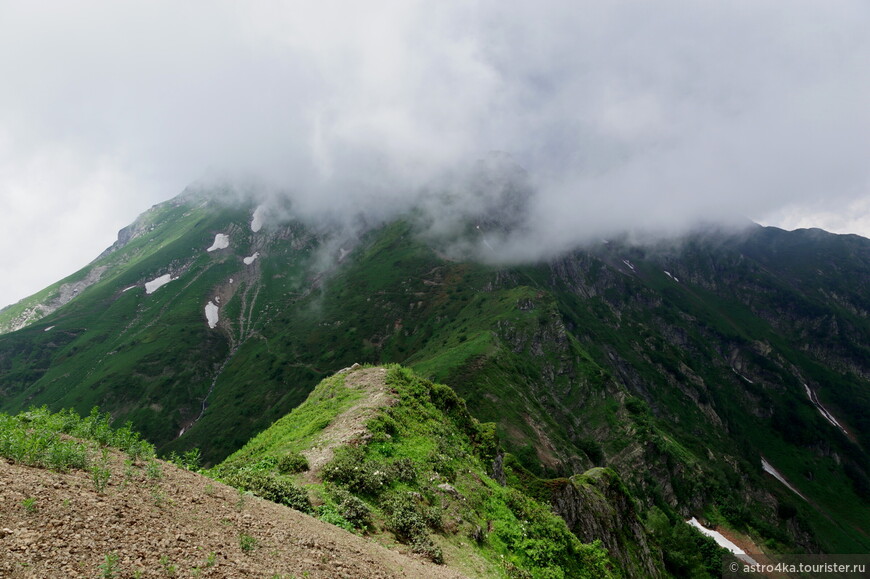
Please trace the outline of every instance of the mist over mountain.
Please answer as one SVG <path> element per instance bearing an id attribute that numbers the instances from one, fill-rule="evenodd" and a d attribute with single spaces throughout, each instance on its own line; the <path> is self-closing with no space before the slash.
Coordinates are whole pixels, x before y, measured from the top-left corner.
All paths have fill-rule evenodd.
<path id="1" fill-rule="evenodd" d="M 368 5 L 249 2 L 244 9 L 230 2 L 190 2 L 184 10 L 163 1 L 132 7 L 90 0 L 48 13 L 33 5 L 8 6 L 0 27 L 0 72 L 11 89 L 0 96 L 0 273 L 9 303 L 41 288 L 112 243 L 111 235 L 149 206 L 171 197 L 191 182 L 215 176 L 239 183 L 254 178 L 297 199 L 297 212 L 335 212 L 407 205 L 465 174 L 490 151 L 504 151 L 528 172 L 536 197 L 529 209 L 537 244 L 549 249 L 632 229 L 670 231 L 701 221 L 742 218 L 790 228 L 811 227 L 867 235 L 868 127 L 868 6 L 859 0 L 840 0 L 832 10 L 802 1 L 784 12 L 778 2 L 766 1 L 711 7 L 677 1 L 608 3 L 551 1 L 507 10 L 498 2 L 378 2 Z M 516 252 L 535 245 L 519 243 Z"/>
<path id="2" fill-rule="evenodd" d="M 561 577 L 597 569 L 633 577 L 717 575 L 724 555 L 700 533 L 721 532 L 756 555 L 870 553 L 870 238 L 870 205 L 870 75 L 870 5 L 860 0 L 731 3 L 547 1 L 523 7 L 494 2 L 391 0 L 367 3 L 155 2 L 134 6 L 88 0 L 72 6 L 4 5 L 0 23 L 0 202 L 0 413 L 0 428 L 15 423 L 23 441 L 30 421 L 67 408 L 85 415 L 98 405 L 118 424 L 130 420 L 161 456 L 195 453 L 247 491 L 301 498 L 294 506 L 439 560 L 474 550 L 497 575 Z M 317 468 L 291 474 L 278 468 L 291 452 L 309 454 Z M 1 532 L 20 546 L 31 535 Z"/>
<path id="3" fill-rule="evenodd" d="M 0 410 L 17 411 L 40 404 L 87 413 L 95 403 L 121 421 L 129 420 L 164 454 L 199 448 L 208 464 L 217 464 L 304 401 L 322 379 L 356 363 L 401 363 L 423 376 L 451 386 L 475 420 L 490 422 L 506 455 L 489 465 L 489 476 L 551 505 L 584 543 L 605 536 L 612 555 L 630 567 L 680 575 L 701 564 L 688 556 L 684 522 L 692 519 L 744 538 L 766 553 L 862 553 L 868 550 L 870 484 L 868 424 L 870 413 L 870 239 L 809 229 L 790 232 L 745 222 L 735 227 L 702 223 L 675 236 L 639 229 L 570 245 L 590 232 L 551 235 L 531 218 L 539 195 L 529 174 L 509 157 L 497 153 L 402 203 L 346 206 L 306 203 L 281 190 L 200 183 L 173 199 L 152 207 L 119 234 L 118 242 L 77 273 L 0 312 Z M 603 504 L 582 499 L 593 480 L 607 490 Z M 621 514 L 616 522 L 604 516 L 612 507 Z M 631 536 L 612 534 L 626 524 Z M 592 479 L 573 478 L 593 469 Z"/>

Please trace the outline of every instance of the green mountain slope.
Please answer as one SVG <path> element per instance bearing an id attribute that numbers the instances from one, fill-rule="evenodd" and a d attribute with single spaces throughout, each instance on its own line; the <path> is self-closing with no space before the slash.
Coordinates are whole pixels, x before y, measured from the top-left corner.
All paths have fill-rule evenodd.
<path id="1" fill-rule="evenodd" d="M 255 205 L 229 205 L 192 193 L 153 208 L 120 237 L 118 244 L 76 275 L 0 313 L 5 328 L 20 324 L 23 309 L 36 310 L 74 280 L 90 280 L 66 304 L 21 329 L 0 336 L 0 409 L 14 412 L 33 404 L 87 411 L 96 403 L 121 420 L 129 420 L 164 453 L 200 447 L 207 461 L 215 465 L 302 402 L 320 380 L 351 364 L 399 362 L 457 390 L 478 420 L 496 423 L 497 434 L 539 499 L 557 504 L 560 486 L 537 484 L 604 466 L 618 473 L 645 513 L 657 508 L 673 521 L 696 514 L 747 533 L 776 550 L 870 552 L 870 431 L 867 423 L 870 412 L 870 241 L 859 237 L 751 226 L 740 232 L 706 230 L 674 241 L 640 244 L 617 238 L 536 265 L 495 267 L 446 255 L 440 242 L 416 234 L 417 218 L 354 228 L 360 235 L 279 218 L 277 209 L 261 228 L 251 227 Z M 481 218 L 482 230 L 470 225 L 462 233 L 471 242 L 492 224 Z M 173 280 L 148 294 L 144 284 L 168 274 Z M 219 311 L 219 322 L 210 328 L 205 308 L 210 303 Z M 227 236 L 228 247 L 209 251 L 219 233 Z"/>
<path id="2" fill-rule="evenodd" d="M 267 497 L 282 485 L 299 484 L 317 505 L 307 508 L 325 520 L 390 541 L 410 544 L 414 551 L 478 577 L 596 577 L 619 576 L 621 567 L 634 576 L 661 576 L 661 570 L 642 532 L 637 543 L 623 545 L 625 564 L 615 565 L 599 542 L 583 545 L 550 509 L 515 488 L 500 485 L 487 474 L 487 467 L 500 452 L 492 424 L 481 424 L 469 414 L 463 401 L 448 387 L 423 380 L 405 368 L 365 368 L 354 366 L 320 383 L 304 403 L 257 436 L 212 471 L 228 482 Z M 617 535 L 622 524 L 639 523 L 634 512 L 599 526 L 601 536 Z M 628 550 L 639 552 L 632 561 Z"/>

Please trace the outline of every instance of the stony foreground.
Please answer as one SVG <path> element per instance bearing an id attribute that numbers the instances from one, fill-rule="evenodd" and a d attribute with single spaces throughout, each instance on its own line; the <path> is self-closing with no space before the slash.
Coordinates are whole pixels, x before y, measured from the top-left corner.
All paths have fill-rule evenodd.
<path id="1" fill-rule="evenodd" d="M 402 577 L 453 578 L 462 576 L 452 570 L 391 550 L 289 508 L 239 492 L 200 475 L 160 462 L 160 476 L 143 465 L 125 466 L 120 455 L 109 458 L 111 477 L 101 493 L 91 473 L 76 471 L 65 474 L 14 464 L 0 458 L 0 577 L 313 577 L 383 578 Z"/>

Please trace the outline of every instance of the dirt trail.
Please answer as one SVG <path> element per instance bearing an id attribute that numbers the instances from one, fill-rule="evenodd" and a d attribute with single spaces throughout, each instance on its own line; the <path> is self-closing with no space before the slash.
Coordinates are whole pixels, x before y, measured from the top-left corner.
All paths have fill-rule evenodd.
<path id="1" fill-rule="evenodd" d="M 143 467 L 126 468 L 121 455 L 112 455 L 112 476 L 103 493 L 98 493 L 88 472 L 76 471 L 65 474 L 13 464 L 0 458 L 0 578 L 102 577 L 107 555 L 117 554 L 116 577 L 265 577 L 360 578 L 425 577 L 433 579 L 463 577 L 459 573 L 384 547 L 286 507 L 247 495 L 197 474 L 161 462 L 163 477 L 156 479 L 148 477 Z M 247 536 L 257 545 L 246 551 L 241 547 Z"/>
<path id="2" fill-rule="evenodd" d="M 306 473 L 307 482 L 319 482 L 320 469 L 333 458 L 335 448 L 366 436 L 368 432 L 365 426 L 366 422 L 376 414 L 377 409 L 395 404 L 396 400 L 391 394 L 385 382 L 387 370 L 383 367 L 363 368 L 356 364 L 339 372 L 346 374 L 344 384 L 346 388 L 357 390 L 363 392 L 363 398 L 351 408 L 333 419 L 309 450 L 303 452 L 309 464 L 309 469 Z"/>

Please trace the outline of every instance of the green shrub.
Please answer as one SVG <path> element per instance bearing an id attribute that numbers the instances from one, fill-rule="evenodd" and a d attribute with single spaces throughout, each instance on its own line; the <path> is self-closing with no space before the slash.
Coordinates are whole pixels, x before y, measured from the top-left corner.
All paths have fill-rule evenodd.
<path id="1" fill-rule="evenodd" d="M 601 445 L 593 439 L 586 438 L 578 441 L 577 445 L 587 456 L 594 465 L 602 465 L 604 462 L 604 454 Z"/>
<path id="2" fill-rule="evenodd" d="M 197 448 L 193 448 L 180 455 L 176 451 L 171 452 L 167 459 L 171 463 L 179 467 L 187 470 L 196 471 L 199 469 L 201 461 L 201 451 Z"/>
<path id="3" fill-rule="evenodd" d="M 295 452 L 290 452 L 279 459 L 277 465 L 278 473 L 285 474 L 293 474 L 309 470 L 309 465 L 307 460 L 301 453 Z"/>
<path id="4" fill-rule="evenodd" d="M 336 450 L 334 458 L 322 470 L 323 480 L 334 482 L 345 487 L 354 492 L 362 494 L 376 495 L 386 488 L 389 479 L 386 467 L 377 462 L 365 459 L 365 453 L 363 449 L 349 446 L 345 446 Z"/>
<path id="5" fill-rule="evenodd" d="M 408 483 L 414 483 L 417 478 L 417 470 L 413 461 L 408 458 L 401 458 L 389 463 L 386 468 L 388 476 L 391 480 Z"/>
<path id="6" fill-rule="evenodd" d="M 371 523 L 371 511 L 365 502 L 343 489 L 337 488 L 332 491 L 332 497 L 335 502 L 338 514 L 355 528 L 360 529 L 366 528 Z"/>
<path id="7" fill-rule="evenodd" d="M 431 537 L 425 536 L 414 541 L 412 549 L 413 553 L 421 554 L 429 558 L 433 562 L 437 564 L 444 564 L 443 552 L 441 548 L 432 541 Z"/>
<path id="8" fill-rule="evenodd" d="M 427 462 L 434 471 L 445 478 L 450 481 L 454 481 L 456 476 L 456 471 L 453 458 L 444 452 L 436 451 L 431 451 L 427 457 Z"/>
<path id="9" fill-rule="evenodd" d="M 488 463 L 495 459 L 499 449 L 499 441 L 495 422 L 478 423 L 473 441 L 475 444 L 475 452 L 484 462 Z"/>
<path id="10" fill-rule="evenodd" d="M 24 499 L 23 499 L 21 504 L 25 511 L 29 513 L 33 513 L 37 511 L 36 502 L 36 497 L 29 497 Z"/>
<path id="11" fill-rule="evenodd" d="M 625 404 L 626 409 L 633 415 L 640 415 L 648 412 L 648 407 L 644 401 L 634 396 L 631 396 L 626 399 Z"/>
<path id="12" fill-rule="evenodd" d="M 0 455 L 18 463 L 47 468 L 63 472 L 76 468 L 86 468 L 88 461 L 88 449 L 86 445 L 78 441 L 60 439 L 59 432 L 46 425 L 45 416 L 49 416 L 46 410 L 35 417 L 29 412 L 16 416 L 0 415 Z"/>
<path id="13" fill-rule="evenodd" d="M 93 485 L 95 490 L 100 493 L 103 493 L 108 484 L 109 480 L 111 476 L 111 472 L 105 463 L 101 463 L 92 466 L 91 472 Z"/>
<path id="14" fill-rule="evenodd" d="M 394 419 L 383 411 L 370 420 L 366 424 L 366 428 L 373 436 L 376 441 L 382 442 L 394 436 L 398 433 L 398 425 Z"/>
<path id="15" fill-rule="evenodd" d="M 239 537 L 240 549 L 245 553 L 249 553 L 254 550 L 257 546 L 258 542 L 255 538 L 250 535 L 243 533 L 241 533 Z"/>
<path id="16" fill-rule="evenodd" d="M 354 525 L 352 524 L 337 511 L 335 506 L 327 504 L 317 507 L 317 515 L 320 520 L 349 531 L 354 531 Z"/>
<path id="17" fill-rule="evenodd" d="M 388 527 L 402 542 L 412 543 L 426 537 L 428 526 L 426 520 L 413 495 L 408 493 L 394 493 L 389 495 L 381 502 L 381 506 L 387 516 L 386 521 Z"/>
<path id="18" fill-rule="evenodd" d="M 266 471 L 247 468 L 239 470 L 226 477 L 226 482 L 240 490 L 250 492 L 262 498 L 308 513 L 312 513 L 313 509 L 306 491 L 287 479 Z"/>
<path id="19" fill-rule="evenodd" d="M 147 476 L 152 479 L 158 479 L 162 478 L 162 468 L 159 462 L 152 456 L 148 458 L 147 462 L 146 471 Z"/>
<path id="20" fill-rule="evenodd" d="M 75 468 L 87 469 L 89 446 L 85 441 L 62 439 L 61 434 L 96 442 L 103 446 L 114 446 L 139 456 L 153 453 L 153 446 L 139 439 L 139 434 L 132 431 L 130 423 L 119 429 L 112 429 L 110 414 L 100 413 L 96 406 L 88 417 L 82 418 L 73 410 L 67 409 L 53 414 L 44 406 L 40 408 L 32 408 L 15 416 L 0 415 L 0 455 L 20 463 L 64 472 Z"/>
<path id="21" fill-rule="evenodd" d="M 114 551 L 105 555 L 103 563 L 100 564 L 101 577 L 106 578 L 115 578 L 119 570 L 119 556 L 117 552 Z"/>

